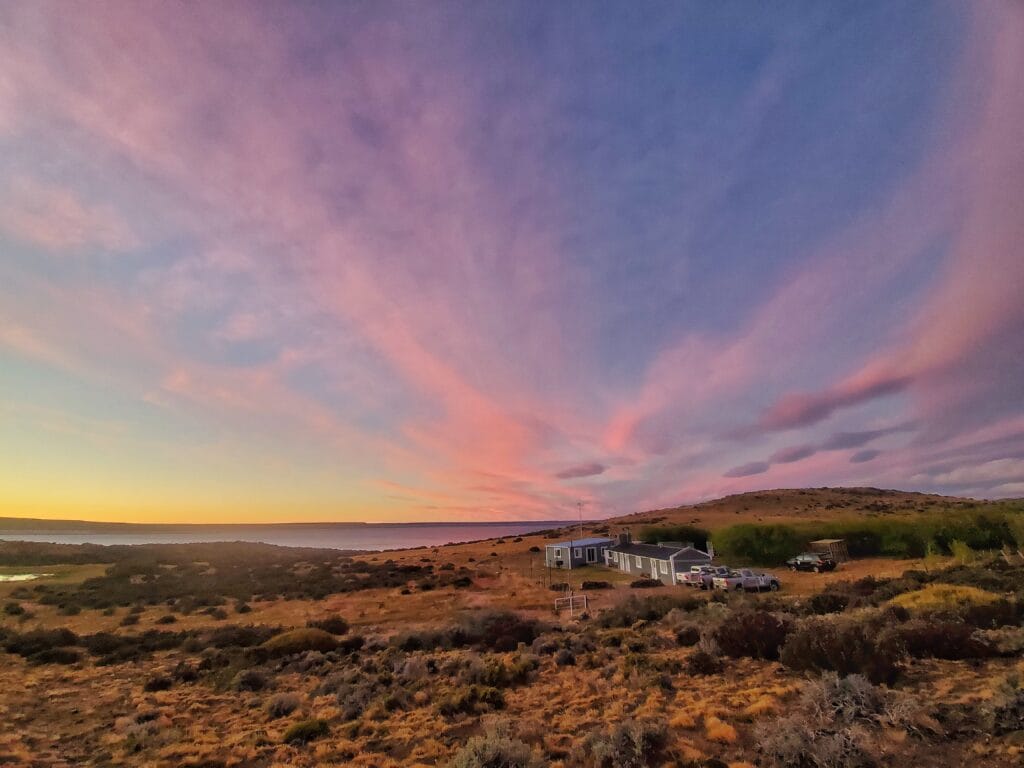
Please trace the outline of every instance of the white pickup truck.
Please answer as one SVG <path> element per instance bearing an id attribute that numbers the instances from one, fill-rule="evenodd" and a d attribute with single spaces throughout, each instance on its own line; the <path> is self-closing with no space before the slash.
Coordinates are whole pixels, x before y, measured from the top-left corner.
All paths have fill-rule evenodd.
<path id="1" fill-rule="evenodd" d="M 706 590 L 711 588 L 713 579 L 717 576 L 727 576 L 731 570 L 725 566 L 699 565 L 692 565 L 689 572 L 677 574 L 677 582 L 685 586 L 698 588 Z"/>
<path id="2" fill-rule="evenodd" d="M 770 574 L 758 573 L 747 569 L 729 571 L 727 575 L 714 577 L 712 581 L 713 588 L 728 591 L 760 591 L 765 590 L 776 591 L 780 590 L 780 583 L 776 577 Z"/>

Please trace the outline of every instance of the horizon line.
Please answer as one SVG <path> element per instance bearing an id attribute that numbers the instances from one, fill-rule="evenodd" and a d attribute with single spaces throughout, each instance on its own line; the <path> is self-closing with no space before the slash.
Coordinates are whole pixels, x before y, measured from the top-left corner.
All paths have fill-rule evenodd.
<path id="1" fill-rule="evenodd" d="M 352 527 L 367 526 L 484 526 L 553 524 L 579 524 L 579 519 L 499 520 L 475 521 L 443 520 L 437 521 L 329 521 L 228 522 L 220 523 L 168 522 L 102 521 L 77 519 L 0 516 L 0 531 L 8 522 L 31 523 L 40 523 L 50 527 L 62 525 L 82 525 L 112 527 L 138 527 L 161 528 L 181 527 L 198 528 L 260 527 L 281 526 L 309 527 L 322 526 L 348 526 Z M 609 518 L 583 519 L 584 523 L 601 522 Z"/>

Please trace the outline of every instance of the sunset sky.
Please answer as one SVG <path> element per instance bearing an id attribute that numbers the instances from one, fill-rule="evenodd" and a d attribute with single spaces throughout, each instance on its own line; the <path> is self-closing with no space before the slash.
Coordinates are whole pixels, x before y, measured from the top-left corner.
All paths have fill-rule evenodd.
<path id="1" fill-rule="evenodd" d="M 0 5 L 0 515 L 141 521 L 494 520 L 565 518 L 582 499 L 589 517 L 619 514 L 774 486 L 866 485 L 987 497 L 1024 496 L 1024 2 L 418 2 L 414 3 L 10 2 Z"/>

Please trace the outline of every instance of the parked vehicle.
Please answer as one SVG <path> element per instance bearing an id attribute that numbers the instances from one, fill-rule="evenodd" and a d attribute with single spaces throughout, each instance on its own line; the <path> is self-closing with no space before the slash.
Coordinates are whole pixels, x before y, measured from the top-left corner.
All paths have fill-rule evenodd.
<path id="1" fill-rule="evenodd" d="M 817 572 L 830 571 L 835 569 L 837 565 L 835 561 L 830 555 L 822 553 L 809 552 L 803 553 L 787 561 L 787 566 L 793 571 L 810 571 Z"/>
<path id="2" fill-rule="evenodd" d="M 676 580 L 682 585 L 706 590 L 711 588 L 714 576 L 728 576 L 730 568 L 723 566 L 714 566 L 713 565 L 693 565 L 689 572 L 678 575 Z"/>
<path id="3" fill-rule="evenodd" d="M 778 591 L 781 586 L 777 578 L 771 574 L 757 573 L 748 569 L 729 571 L 728 575 L 714 577 L 712 583 L 713 588 L 728 591 L 760 591 L 765 590 Z"/>

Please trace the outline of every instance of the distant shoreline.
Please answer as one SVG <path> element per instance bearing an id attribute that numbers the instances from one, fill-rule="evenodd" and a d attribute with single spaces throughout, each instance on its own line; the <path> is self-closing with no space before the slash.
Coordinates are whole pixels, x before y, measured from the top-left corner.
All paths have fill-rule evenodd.
<path id="1" fill-rule="evenodd" d="M 201 544 L 235 542 L 260 543 L 286 547 L 339 549 L 349 551 L 380 551 L 471 542 L 495 538 L 512 538 L 575 525 L 578 521 L 481 522 L 401 523 L 283 523 L 248 524 L 175 524 L 89 523 L 82 521 L 49 521 L 0 519 L 0 542 L 26 542 L 79 545 Z"/>
<path id="2" fill-rule="evenodd" d="M 278 529 L 393 527 L 409 528 L 420 527 L 504 527 L 513 526 L 562 527 L 572 524 L 578 524 L 579 520 L 509 520 L 505 521 L 371 522 L 358 521 L 346 522 L 287 522 L 265 523 L 148 523 L 93 521 L 0 517 L 0 535 L 11 533 L 30 535 L 53 533 L 76 535 L 91 533 L 147 533 L 206 532 L 216 530 L 231 530 L 261 528 Z M 590 524 L 595 521 L 583 521 Z"/>

